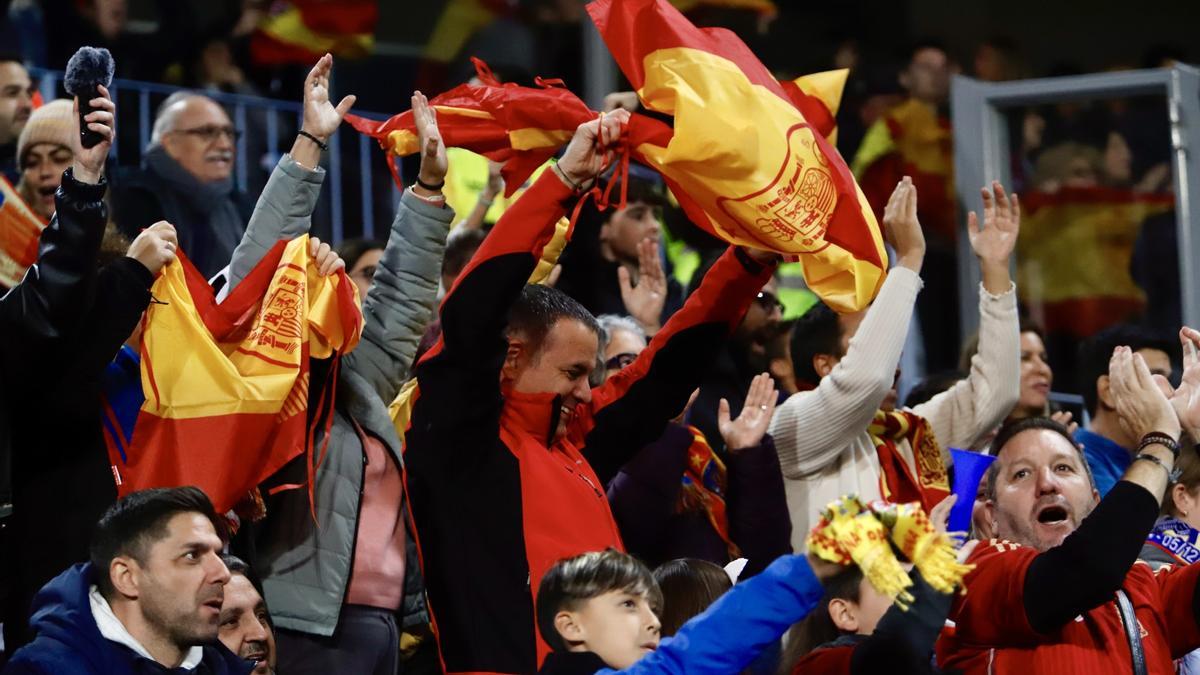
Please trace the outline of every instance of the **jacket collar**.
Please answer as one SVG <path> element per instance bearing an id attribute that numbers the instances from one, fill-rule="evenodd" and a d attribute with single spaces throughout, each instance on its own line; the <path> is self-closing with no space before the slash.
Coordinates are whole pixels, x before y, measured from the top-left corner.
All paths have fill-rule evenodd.
<path id="1" fill-rule="evenodd" d="M 502 383 L 502 394 L 505 401 L 502 415 L 503 425 L 509 428 L 523 431 L 537 438 L 548 447 L 553 444 L 555 431 L 560 417 L 561 396 L 553 393 L 526 393 L 513 390 L 510 383 Z"/>
<path id="2" fill-rule="evenodd" d="M 538 675 L 592 675 L 602 670 L 608 669 L 608 665 L 594 652 L 556 652 L 548 654 Z"/>
<path id="3" fill-rule="evenodd" d="M 93 584 L 89 589 L 89 601 L 92 615 L 101 635 L 108 640 L 125 646 L 140 656 L 151 661 L 155 661 L 154 657 L 148 651 L 126 628 L 120 621 L 105 598 L 100 593 L 97 586 Z M 203 648 L 199 646 L 192 646 L 188 651 L 184 659 L 176 668 L 186 670 L 193 670 L 200 664 L 203 658 Z"/>

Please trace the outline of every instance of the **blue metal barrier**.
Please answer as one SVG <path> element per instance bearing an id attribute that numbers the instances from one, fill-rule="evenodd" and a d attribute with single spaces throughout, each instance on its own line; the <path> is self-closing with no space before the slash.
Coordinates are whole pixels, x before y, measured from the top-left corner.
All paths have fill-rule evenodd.
<path id="1" fill-rule="evenodd" d="M 388 159 L 373 140 L 343 124 L 329 142 L 330 149 L 321 162 L 328 172 L 325 186 L 329 200 L 320 200 L 312 228 L 337 245 L 345 238 L 359 236 L 373 238 L 377 231 L 386 235 L 399 196 L 387 167 Z M 302 103 L 207 90 L 193 90 L 225 106 L 236 128 L 243 132 L 237 142 L 234 176 L 238 190 L 256 196 L 282 153 L 281 142 L 290 143 L 302 121 Z M 150 140 L 157 107 L 165 98 L 183 88 L 155 83 L 115 79 L 109 91 L 118 105 L 117 132 L 110 152 L 118 167 L 137 167 Z M 28 68 L 45 101 L 68 96 L 62 88 L 63 71 Z M 382 120 L 389 116 L 384 114 L 355 111 L 360 116 Z M 375 216 L 386 219 L 382 227 L 376 228 Z M 340 138 L 345 133 L 354 137 L 344 144 Z M 130 104 L 137 107 L 136 117 L 128 111 Z M 128 132 L 125 127 L 136 128 L 135 135 Z M 347 194 L 345 182 L 353 184 Z"/>

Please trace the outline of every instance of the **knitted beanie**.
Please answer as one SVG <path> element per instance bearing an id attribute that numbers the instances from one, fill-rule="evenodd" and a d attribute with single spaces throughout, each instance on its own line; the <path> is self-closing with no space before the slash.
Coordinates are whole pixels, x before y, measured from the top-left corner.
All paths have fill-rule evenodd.
<path id="1" fill-rule="evenodd" d="M 38 144 L 49 143 L 65 147 L 69 149 L 73 148 L 72 137 L 75 132 L 74 122 L 73 103 L 71 99 L 58 99 L 45 104 L 33 111 L 18 138 L 16 158 L 20 167 L 23 163 L 26 150 Z"/>

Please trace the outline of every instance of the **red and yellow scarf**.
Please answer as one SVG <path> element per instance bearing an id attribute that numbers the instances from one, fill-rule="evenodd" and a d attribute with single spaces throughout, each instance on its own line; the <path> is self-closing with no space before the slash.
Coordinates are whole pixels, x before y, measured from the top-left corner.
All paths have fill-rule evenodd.
<path id="1" fill-rule="evenodd" d="M 727 469 L 708 443 L 703 433 L 693 426 L 687 426 L 693 441 L 687 450 L 687 463 L 682 478 L 682 487 L 676 507 L 677 513 L 692 512 L 703 512 L 715 531 L 726 545 L 732 559 L 741 557 L 740 550 L 730 537 L 725 498 L 727 487 Z"/>
<path id="2" fill-rule="evenodd" d="M 869 433 L 877 450 L 881 468 L 880 491 L 883 500 L 893 503 L 921 502 L 926 512 L 950 494 L 947 470 L 939 445 L 927 420 L 911 412 L 878 410 L 869 428 Z M 909 440 L 914 458 L 915 472 L 897 446 L 897 440 Z"/>

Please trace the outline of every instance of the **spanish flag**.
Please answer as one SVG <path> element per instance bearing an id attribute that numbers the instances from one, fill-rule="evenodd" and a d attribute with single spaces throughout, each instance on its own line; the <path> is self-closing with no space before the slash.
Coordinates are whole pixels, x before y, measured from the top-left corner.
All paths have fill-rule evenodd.
<path id="1" fill-rule="evenodd" d="M 773 250 L 800 259 L 808 286 L 838 311 L 856 311 L 869 304 L 885 277 L 887 259 L 877 221 L 846 164 L 825 136 L 833 129 L 832 117 L 817 95 L 780 84 L 730 30 L 697 28 L 665 0 L 598 0 L 586 6 L 612 54 L 647 109 L 674 116 L 673 133 L 664 139 L 661 129 L 643 130 L 644 116 L 631 120 L 629 134 L 637 158 L 661 171 L 693 222 L 732 243 Z"/>
<path id="2" fill-rule="evenodd" d="M 430 105 L 437 111 L 439 130 L 447 147 L 463 148 L 505 164 L 502 173 L 506 186 L 505 197 L 511 197 L 531 175 L 569 141 L 577 127 L 595 115 L 577 96 L 562 86 L 561 81 L 538 79 L 539 87 L 524 87 L 511 83 L 500 84 L 481 60 L 473 58 L 480 84 L 463 84 L 430 99 Z M 380 122 L 349 114 L 345 118 L 359 132 L 375 138 L 385 150 L 397 156 L 405 156 L 417 152 L 417 136 L 410 110 Z"/>
<path id="3" fill-rule="evenodd" d="M 0 287 L 10 288 L 19 283 L 28 268 L 36 261 L 41 232 L 47 224 L 26 205 L 12 186 L 4 178 L 0 176 Z"/>
<path id="4" fill-rule="evenodd" d="M 1148 217 L 1175 209 L 1175 201 L 1172 193 L 1143 194 L 1121 189 L 1094 187 L 1090 188 L 1065 188 L 1053 193 L 1031 192 L 1021 195 L 1022 224 L 1017 246 L 1017 286 L 1023 302 L 1041 308 L 1040 321 L 1048 332 L 1083 338 L 1112 325 L 1131 318 L 1144 308 L 1146 297 L 1130 275 L 1130 264 L 1135 242 L 1142 224 Z M 1174 264 L 1172 250 L 1171 257 L 1165 264 Z"/>
<path id="5" fill-rule="evenodd" d="M 293 64 L 309 65 L 327 52 L 341 58 L 365 58 L 374 49 L 374 34 L 379 15 L 378 0 L 291 0 L 286 2 L 276 1 L 251 38 L 251 56 L 255 63 L 266 66 Z"/>
<path id="6" fill-rule="evenodd" d="M 254 487 L 310 447 L 314 429 L 307 424 L 310 385 L 331 403 L 335 391 L 337 358 L 356 347 L 363 327 L 357 291 L 343 272 L 321 278 L 309 256 L 307 235 L 288 242 L 279 242 L 221 304 L 216 303 L 212 289 L 181 252 L 177 261 L 166 267 L 151 289 L 155 300 L 144 315 L 141 345 L 141 378 L 145 398 L 124 463 L 113 462 L 121 495 L 151 487 L 198 485 L 210 496 L 219 513 L 229 510 Z M 310 383 L 309 358 L 322 359 L 335 358 L 328 382 Z M 310 480 L 319 459 L 309 462 Z"/>

